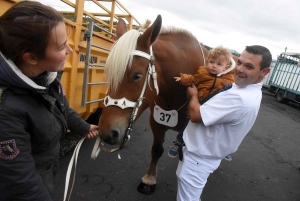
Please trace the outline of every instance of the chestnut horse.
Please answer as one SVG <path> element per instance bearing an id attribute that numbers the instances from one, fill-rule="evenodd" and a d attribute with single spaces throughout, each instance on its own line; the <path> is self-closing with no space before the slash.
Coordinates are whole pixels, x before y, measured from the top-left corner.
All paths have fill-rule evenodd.
<path id="1" fill-rule="evenodd" d="M 145 109 L 150 108 L 151 113 L 150 118 L 150 124 L 154 139 L 151 152 L 151 163 L 138 188 L 139 192 L 146 194 L 150 194 L 154 192 L 156 183 L 157 165 L 158 161 L 164 150 L 163 146 L 165 133 L 169 128 L 179 132 L 185 122 L 187 111 L 186 87 L 182 86 L 176 82 L 173 77 L 177 76 L 181 73 L 195 74 L 199 66 L 204 65 L 207 54 L 207 50 L 197 40 L 191 33 L 183 29 L 172 27 L 161 27 L 162 20 L 159 14 L 153 24 L 142 34 L 136 30 L 127 31 L 125 21 L 119 20 L 116 30 L 118 40 L 114 45 L 107 59 L 105 68 L 107 79 L 109 83 L 108 89 L 108 93 L 104 101 L 104 106 L 99 122 L 99 131 L 103 147 L 103 142 L 111 145 L 116 145 L 121 146 L 117 149 L 122 149 L 128 139 L 128 134 L 134 121 Z M 166 111 L 166 117 L 160 116 L 161 121 L 169 120 L 168 111 L 173 111 L 172 114 L 178 113 L 178 123 L 173 125 L 163 124 L 164 122 L 157 122 L 153 117 L 154 109 L 158 106 Z"/>

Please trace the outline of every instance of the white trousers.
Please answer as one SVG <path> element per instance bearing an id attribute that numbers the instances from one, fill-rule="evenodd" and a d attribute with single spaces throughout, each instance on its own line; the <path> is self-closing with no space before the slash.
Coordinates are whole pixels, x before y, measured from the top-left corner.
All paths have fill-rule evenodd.
<path id="1" fill-rule="evenodd" d="M 218 159 L 204 158 L 197 157 L 195 161 L 195 156 L 189 158 L 189 154 L 184 147 L 183 152 L 183 156 L 184 154 L 183 160 L 179 162 L 176 173 L 177 177 L 177 201 L 199 201 L 204 187 L 210 174 L 219 167 L 222 159 Z"/>

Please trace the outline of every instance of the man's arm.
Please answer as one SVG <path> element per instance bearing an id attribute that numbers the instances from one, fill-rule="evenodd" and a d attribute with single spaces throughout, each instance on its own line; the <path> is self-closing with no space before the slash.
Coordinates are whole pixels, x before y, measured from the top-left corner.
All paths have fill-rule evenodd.
<path id="1" fill-rule="evenodd" d="M 199 103 L 198 96 L 198 91 L 194 84 L 192 84 L 192 86 L 187 88 L 187 96 L 190 100 L 189 99 L 188 109 L 188 113 L 190 118 L 193 123 L 202 123 L 202 119 L 200 111 L 200 108 L 201 104 Z"/>

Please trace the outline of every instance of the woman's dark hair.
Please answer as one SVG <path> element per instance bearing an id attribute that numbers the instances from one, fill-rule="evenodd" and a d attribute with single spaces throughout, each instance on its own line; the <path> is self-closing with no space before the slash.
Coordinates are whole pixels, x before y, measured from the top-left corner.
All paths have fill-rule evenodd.
<path id="1" fill-rule="evenodd" d="M 51 30 L 55 27 L 61 22 L 63 22 L 63 18 L 61 14 L 54 9 L 50 7 L 34 1 L 22 1 L 15 4 L 0 17 L 0 50 L 4 56 L 11 60 L 18 66 L 22 63 L 23 59 L 22 58 L 24 53 L 31 53 L 35 54 L 39 58 L 45 58 L 45 53 L 51 33 Z"/>

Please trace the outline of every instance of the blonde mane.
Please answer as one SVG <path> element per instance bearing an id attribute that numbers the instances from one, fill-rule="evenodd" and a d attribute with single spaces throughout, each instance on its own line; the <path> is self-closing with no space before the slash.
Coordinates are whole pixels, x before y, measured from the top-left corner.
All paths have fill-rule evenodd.
<path id="1" fill-rule="evenodd" d="M 132 53 L 136 49 L 138 37 L 142 34 L 136 30 L 130 30 L 123 35 L 114 45 L 107 59 L 105 66 L 105 71 L 108 83 L 108 87 L 111 92 L 115 93 L 119 85 L 123 79 L 128 66 L 129 70 L 131 68 L 133 56 Z M 172 34 L 176 35 L 177 34 L 189 37 L 196 39 L 194 35 L 190 32 L 184 29 L 169 26 L 167 27 L 162 27 L 160 31 L 160 35 L 168 34 Z"/>
<path id="2" fill-rule="evenodd" d="M 160 31 L 160 35 L 169 34 L 175 35 L 177 34 L 182 35 L 187 37 L 196 39 L 197 40 L 195 36 L 189 31 L 185 29 L 172 26 L 163 26 Z"/>
<path id="3" fill-rule="evenodd" d="M 151 20 L 147 19 L 143 25 L 139 27 L 138 31 L 143 33 L 143 31 L 144 33 L 146 29 L 149 28 L 150 24 L 151 24 Z"/>
<path id="4" fill-rule="evenodd" d="M 105 66 L 105 71 L 107 78 L 108 84 L 109 82 L 108 86 L 111 91 L 112 92 L 116 92 L 116 91 L 124 76 L 128 66 L 130 69 L 132 62 L 133 57 L 132 53 L 136 48 L 137 44 L 137 40 L 141 33 L 136 30 L 131 30 L 127 32 L 121 37 L 119 39 L 115 44 L 112 49 L 107 59 Z"/>

